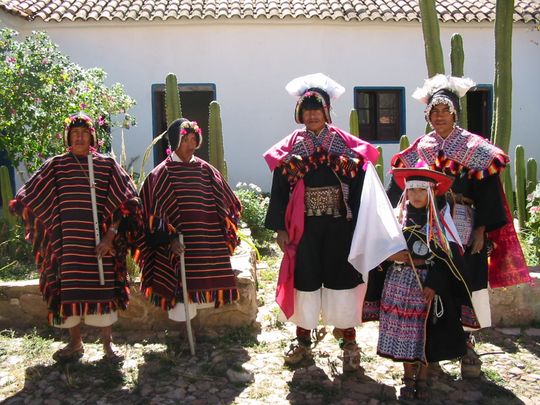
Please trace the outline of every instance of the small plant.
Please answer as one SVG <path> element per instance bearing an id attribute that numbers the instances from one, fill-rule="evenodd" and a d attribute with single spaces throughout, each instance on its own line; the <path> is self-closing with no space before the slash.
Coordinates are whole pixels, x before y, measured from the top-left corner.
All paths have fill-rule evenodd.
<path id="1" fill-rule="evenodd" d="M 242 216 L 242 221 L 251 229 L 251 236 L 257 248 L 262 255 L 270 252 L 270 245 L 273 240 L 274 232 L 264 227 L 264 221 L 269 203 L 269 197 L 262 193 L 261 188 L 254 184 L 237 183 L 235 193 L 241 202 L 243 207 Z"/>
<path id="2" fill-rule="evenodd" d="M 14 226 L 10 226 L 5 220 L 0 219 L 0 280 L 22 280 L 37 277 L 37 271 L 33 260 L 32 245 L 24 239 L 24 226 L 17 222 Z"/>
<path id="3" fill-rule="evenodd" d="M 522 244 L 528 265 L 540 265 L 540 182 L 534 191 L 528 195 L 527 200 L 528 221 L 526 222 L 525 227 L 520 234 L 523 243 Z"/>

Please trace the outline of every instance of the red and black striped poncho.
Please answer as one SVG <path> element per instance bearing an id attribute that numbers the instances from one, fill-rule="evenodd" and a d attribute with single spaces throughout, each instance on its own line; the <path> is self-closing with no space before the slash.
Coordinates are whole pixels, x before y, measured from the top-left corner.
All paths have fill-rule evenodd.
<path id="1" fill-rule="evenodd" d="M 75 158 L 73 154 L 68 153 L 54 157 L 46 162 L 19 191 L 10 205 L 11 210 L 23 218 L 26 228 L 26 238 L 32 242 L 36 261 L 40 272 L 40 290 L 48 304 L 50 324 L 57 324 L 70 315 L 103 314 L 114 310 L 126 308 L 129 298 L 125 257 L 129 245 L 134 246 L 137 231 L 141 224 L 141 213 L 139 199 L 128 175 L 112 158 L 93 152 L 93 162 L 96 187 L 97 208 L 102 234 L 107 230 L 111 223 L 121 220 L 118 233 L 114 241 L 116 256 L 103 257 L 105 285 L 101 286 L 99 280 L 87 160 L 86 156 Z"/>
<path id="2" fill-rule="evenodd" d="M 140 194 L 143 205 L 143 212 L 146 228 L 146 237 L 141 238 L 141 290 L 150 301 L 166 310 L 172 308 L 178 302 L 183 302 L 180 272 L 180 258 L 171 252 L 170 241 L 180 233 L 184 234 L 187 287 L 192 302 L 201 303 L 215 302 L 216 307 L 238 299 L 235 278 L 231 267 L 230 256 L 239 242 L 237 234 L 237 224 L 241 209 L 241 204 L 217 169 L 206 162 L 196 157 L 189 163 L 174 161 L 169 157 L 154 169 L 145 180 Z"/>

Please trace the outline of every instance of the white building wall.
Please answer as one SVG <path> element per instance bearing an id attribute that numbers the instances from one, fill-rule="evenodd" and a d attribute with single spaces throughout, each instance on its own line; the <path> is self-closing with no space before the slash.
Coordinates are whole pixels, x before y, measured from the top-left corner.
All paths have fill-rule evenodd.
<path id="1" fill-rule="evenodd" d="M 38 21 L 30 23 L 8 17 L 1 20 L 0 25 L 15 25 L 23 37 L 33 30 L 45 30 L 73 61 L 87 67 L 101 66 L 108 74 L 108 83 L 121 82 L 128 94 L 138 101 L 132 112 L 137 118 L 137 126 L 127 132 L 127 150 L 129 157 L 141 156 L 152 137 L 151 84 L 163 83 L 167 72 L 174 72 L 181 83 L 215 83 L 217 91 L 217 99 L 221 105 L 226 159 L 228 163 L 230 184 L 234 185 L 239 181 L 256 183 L 269 191 L 271 177 L 260 155 L 271 145 L 296 128 L 293 117 L 295 100 L 285 92 L 284 86 L 291 78 L 308 73 L 324 72 L 342 84 L 348 91 L 334 103 L 334 124 L 348 130 L 349 111 L 353 106 L 353 87 L 358 86 L 403 86 L 406 90 L 406 132 L 412 140 L 424 132 L 423 105 L 409 96 L 426 76 L 422 31 L 420 23 L 297 21 L 248 21 L 244 20 L 171 22 L 139 22 L 45 23 Z M 526 156 L 540 159 L 540 142 L 536 142 L 538 130 L 534 117 L 540 105 L 538 98 L 540 83 L 537 71 L 540 64 L 540 33 L 522 25 L 516 25 L 514 30 L 513 145 L 526 144 Z M 493 28 L 491 24 L 443 24 L 440 30 L 445 53 L 449 53 L 451 34 L 457 31 L 462 34 L 465 46 L 465 73 L 478 83 L 493 84 L 494 58 Z M 386 166 L 399 145 L 383 145 Z M 119 137 L 117 132 L 112 146 L 119 151 Z M 447 56 L 445 62 L 448 73 L 450 64 Z"/>

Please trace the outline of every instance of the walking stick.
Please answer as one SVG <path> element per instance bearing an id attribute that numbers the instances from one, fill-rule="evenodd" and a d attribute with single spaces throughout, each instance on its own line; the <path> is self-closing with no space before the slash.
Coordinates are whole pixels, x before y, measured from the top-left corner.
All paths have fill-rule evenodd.
<path id="1" fill-rule="evenodd" d="M 191 356 L 195 355 L 195 347 L 192 330 L 189 309 L 189 299 L 186 280 L 185 261 L 185 255 L 183 250 L 180 256 L 180 271 L 182 286 L 185 313 L 186 321 L 187 334 L 190 350 Z M 184 239 L 182 234 L 179 234 L 179 241 L 181 246 L 184 247 Z"/>
<path id="2" fill-rule="evenodd" d="M 94 225 L 95 241 L 96 247 L 99 245 L 100 241 L 99 223 L 97 209 L 94 172 L 93 165 L 93 156 L 90 152 L 87 156 L 88 164 L 90 187 L 91 199 L 93 219 Z M 104 278 L 104 274 L 102 257 L 98 255 L 98 267 L 100 286 L 105 284 Z"/>

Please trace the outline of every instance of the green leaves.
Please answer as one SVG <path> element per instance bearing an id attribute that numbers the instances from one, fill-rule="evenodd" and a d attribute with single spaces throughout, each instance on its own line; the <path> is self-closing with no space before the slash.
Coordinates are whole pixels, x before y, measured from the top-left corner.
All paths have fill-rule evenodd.
<path id="1" fill-rule="evenodd" d="M 18 167 L 22 162 L 29 174 L 35 171 L 44 160 L 65 150 L 63 143 L 64 119 L 69 115 L 82 110 L 95 119 L 98 138 L 105 149 L 110 147 L 112 128 L 120 126 L 130 126 L 134 124 L 134 119 L 126 113 L 136 102 L 125 93 L 121 84 L 114 84 L 109 87 L 104 84 L 107 75 L 101 68 L 85 69 L 71 61 L 59 51 L 57 46 L 44 32 L 34 32 L 22 41 L 17 40 L 18 33 L 10 29 L 0 29 L 0 150 L 5 149 L 14 167 Z"/>

